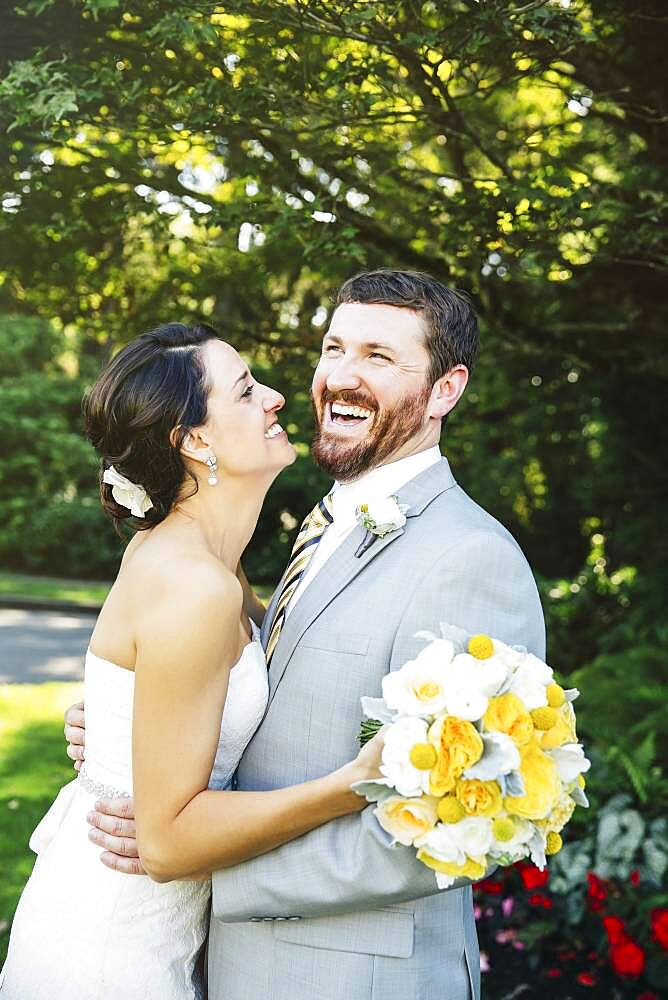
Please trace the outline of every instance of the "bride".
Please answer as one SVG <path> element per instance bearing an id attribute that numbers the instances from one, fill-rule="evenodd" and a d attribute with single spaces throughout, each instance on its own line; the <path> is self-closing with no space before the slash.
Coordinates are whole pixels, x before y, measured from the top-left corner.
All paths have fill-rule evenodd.
<path id="1" fill-rule="evenodd" d="M 279 393 L 255 381 L 241 357 L 209 327 L 168 324 L 139 337 L 116 355 L 84 400 L 87 435 L 102 457 L 101 499 L 116 524 L 130 516 L 137 531 L 125 550 L 118 575 L 94 628 L 85 662 L 87 760 L 76 779 L 64 788 L 30 840 L 38 857 L 14 918 L 6 965 L 0 977 L 0 1000 L 112 1000 L 184 1000 L 205 995 L 196 968 L 207 927 L 211 872 L 260 855 L 332 819 L 363 809 L 366 804 L 349 786 L 378 775 L 381 737 L 366 746 L 354 761 L 321 779 L 274 791 L 246 792 L 228 790 L 237 762 L 265 712 L 268 676 L 256 623 L 263 609 L 243 584 L 238 560 L 251 539 L 266 491 L 279 472 L 295 460 L 295 452 L 276 416 L 285 402 Z M 100 864 L 98 849 L 89 841 L 86 817 L 98 796 L 134 795 L 138 846 L 145 876 L 122 875 Z"/>

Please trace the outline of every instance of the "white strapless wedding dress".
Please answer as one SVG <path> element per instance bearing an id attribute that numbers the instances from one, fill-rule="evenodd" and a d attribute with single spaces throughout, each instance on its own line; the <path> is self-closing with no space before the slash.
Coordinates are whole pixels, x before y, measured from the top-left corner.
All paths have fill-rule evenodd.
<path id="1" fill-rule="evenodd" d="M 65 786 L 30 838 L 30 847 L 39 855 L 21 898 L 12 926 L 7 962 L 0 976 L 0 1000 L 191 1000 L 205 995 L 196 971 L 196 962 L 207 933 L 211 881 L 177 881 L 159 885 L 145 876 L 124 875 L 106 868 L 99 860 L 101 850 L 88 839 L 87 814 L 100 794 L 132 793 L 131 739 L 134 674 L 87 651 L 85 666 L 86 762 L 77 779 Z M 252 639 L 232 671 L 209 788 L 222 789 L 229 785 L 240 758 L 265 713 L 268 691 L 266 662 L 255 626 Z"/>

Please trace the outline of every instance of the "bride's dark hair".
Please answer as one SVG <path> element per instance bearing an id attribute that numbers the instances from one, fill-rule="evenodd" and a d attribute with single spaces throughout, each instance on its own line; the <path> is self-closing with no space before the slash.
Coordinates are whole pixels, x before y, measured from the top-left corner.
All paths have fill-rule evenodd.
<path id="1" fill-rule="evenodd" d="M 132 516 L 130 510 L 114 501 L 111 486 L 103 482 L 104 471 L 113 465 L 116 471 L 145 490 L 153 504 L 143 518 L 133 518 L 133 528 L 147 529 L 161 522 L 173 508 L 177 498 L 183 498 L 183 482 L 189 477 L 195 486 L 189 496 L 197 492 L 197 481 L 187 469 L 179 450 L 187 431 L 205 422 L 210 388 L 202 359 L 202 347 L 208 341 L 219 338 L 215 330 L 204 324 L 192 326 L 171 322 L 144 333 L 117 353 L 84 397 L 83 406 L 87 438 L 101 455 L 100 494 L 103 508 L 113 518 L 116 529 L 121 536 L 120 522 Z"/>

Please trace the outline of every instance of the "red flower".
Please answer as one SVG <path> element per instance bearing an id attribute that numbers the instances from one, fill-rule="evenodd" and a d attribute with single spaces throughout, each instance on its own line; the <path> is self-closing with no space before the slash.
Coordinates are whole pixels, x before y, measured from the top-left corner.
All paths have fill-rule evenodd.
<path id="1" fill-rule="evenodd" d="M 656 908 L 651 911 L 651 928 L 653 938 L 666 950 L 668 950 L 668 908 L 661 908 Z"/>
<path id="2" fill-rule="evenodd" d="M 607 883 L 592 872 L 589 872 L 587 876 L 587 893 L 590 909 L 595 911 L 599 911 L 603 909 L 603 902 L 607 897 Z"/>
<path id="3" fill-rule="evenodd" d="M 490 878 L 481 881 L 477 883 L 476 888 L 491 895 L 500 895 L 504 890 L 504 885 L 501 881 Z"/>
<path id="4" fill-rule="evenodd" d="M 528 865 L 520 868 L 520 875 L 525 889 L 529 891 L 544 887 L 548 883 L 549 877 L 549 870 L 546 868 L 542 871 L 533 865 Z"/>
<path id="5" fill-rule="evenodd" d="M 634 888 L 640 886 L 640 873 L 638 869 L 635 869 L 630 872 L 629 881 Z"/>
<path id="6" fill-rule="evenodd" d="M 654 993 L 650 991 L 645 991 L 637 997 L 636 1000 L 659 1000 L 658 996 Z"/>
<path id="7" fill-rule="evenodd" d="M 591 986 L 595 985 L 596 981 L 596 977 L 592 973 L 588 972 L 581 972 L 576 977 L 579 983 L 586 986 Z"/>
<path id="8" fill-rule="evenodd" d="M 614 945 L 624 936 L 625 926 L 624 921 L 617 916 L 605 916 L 602 921 L 604 927 L 607 935 L 609 944 Z"/>
<path id="9" fill-rule="evenodd" d="M 644 970 L 645 964 L 645 952 L 636 942 L 623 933 L 610 950 L 610 961 L 614 970 L 619 976 L 631 978 L 638 978 Z"/>
<path id="10" fill-rule="evenodd" d="M 547 976 L 551 978 L 560 978 L 562 974 L 561 970 L 555 967 L 547 970 Z"/>
<path id="11" fill-rule="evenodd" d="M 534 893 L 529 896 L 528 901 L 531 906 L 540 906 L 546 909 L 550 909 L 554 906 L 552 900 L 546 895 L 542 893 Z"/>

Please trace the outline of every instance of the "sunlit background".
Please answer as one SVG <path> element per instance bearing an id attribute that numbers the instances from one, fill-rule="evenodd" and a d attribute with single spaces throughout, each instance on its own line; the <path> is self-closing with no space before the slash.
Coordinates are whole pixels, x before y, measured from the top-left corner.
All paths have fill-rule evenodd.
<path id="1" fill-rule="evenodd" d="M 33 862 L 26 845 L 29 832 L 70 770 L 62 739 L 62 709 L 77 696 L 81 646 L 119 561 L 121 545 L 98 507 L 95 457 L 81 435 L 81 393 L 118 346 L 159 322 L 204 319 L 246 355 L 257 376 L 286 394 L 286 426 L 300 456 L 273 487 L 246 562 L 249 576 L 267 592 L 279 576 L 297 525 L 327 482 L 308 460 L 311 423 L 308 387 L 337 284 L 357 270 L 384 265 L 424 270 L 471 293 L 481 317 L 483 350 L 469 388 L 441 442 L 462 487 L 513 531 L 537 575 L 548 625 L 550 665 L 582 690 L 577 718 L 593 764 L 589 789 L 593 809 L 571 825 L 569 841 L 544 878 L 520 869 L 476 893 L 486 996 L 652 998 L 667 980 L 668 913 L 661 887 L 667 863 L 665 753 L 666 543 L 661 514 L 667 491 L 662 442 L 666 419 L 667 331 L 665 238 L 666 98 L 660 86 L 667 14 L 662 0 L 378 2 L 306 0 L 164 3 L 153 0 L 14 0 L 2 17 L 0 119 L 7 132 L 0 151 L 0 731 L 0 958 L 16 901 Z M 609 916 L 623 920 L 622 937 L 611 935 Z"/>

